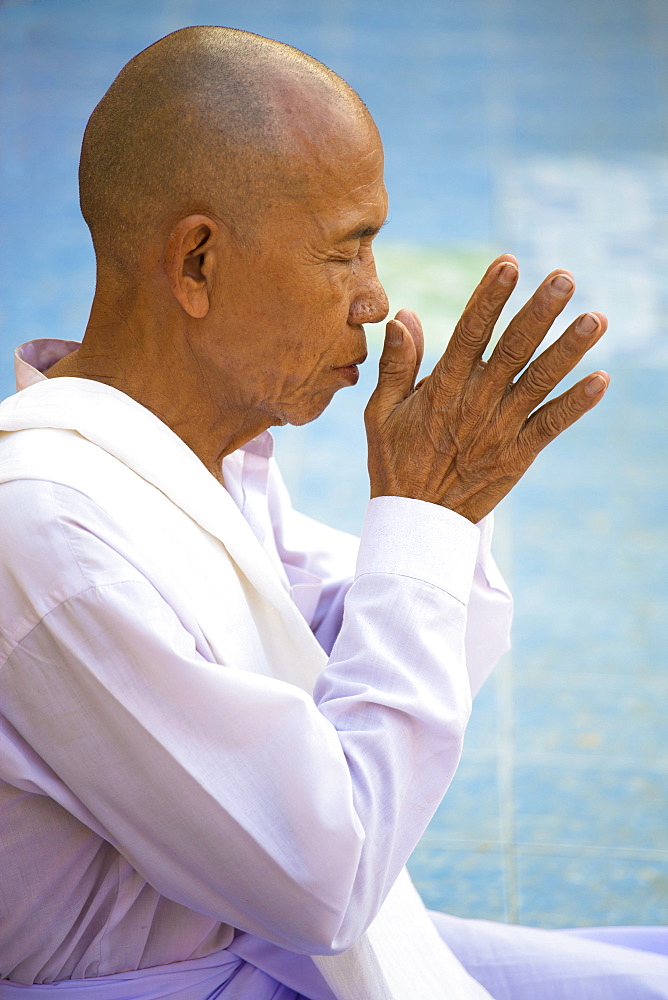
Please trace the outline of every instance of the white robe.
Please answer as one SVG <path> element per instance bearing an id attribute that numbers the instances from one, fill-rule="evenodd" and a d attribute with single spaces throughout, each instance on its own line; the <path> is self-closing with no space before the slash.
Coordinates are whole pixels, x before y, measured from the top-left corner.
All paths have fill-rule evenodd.
<path id="1" fill-rule="evenodd" d="M 103 884 L 111 869 L 118 889 L 111 914 L 106 889 L 81 926 L 56 922 L 46 936 L 61 935 L 55 956 L 25 955 L 1 973 L 21 982 L 111 974 L 127 965 L 127 919 L 139 919 L 147 942 L 139 963 L 155 964 L 162 937 L 161 962 L 193 958 L 230 943 L 233 926 L 296 952 L 334 954 L 353 945 L 376 912 L 454 775 L 471 701 L 464 659 L 466 613 L 480 541 L 479 530 L 447 510 L 394 497 L 372 502 L 343 628 L 329 663 L 288 593 L 289 587 L 227 493 L 171 431 L 126 396 L 97 383 L 62 379 L 37 385 L 2 405 L 0 451 L 7 540 L 20 550 L 8 564 L 17 607 L 8 611 L 2 639 L 2 697 L 8 750 L 4 764 L 5 796 L 29 829 L 38 822 L 43 842 L 86 850 Z M 185 907 L 198 927 L 199 941 L 169 940 L 170 926 Z M 457 989 L 458 965 L 444 950 L 455 997 L 483 994 L 462 972 Z M 53 857 L 33 879 L 37 895 L 57 872 Z M 495 596 L 507 631 L 508 595 L 499 577 Z M 96 922 L 102 925 L 87 952 L 71 945 L 88 937 Z M 56 552 L 49 542 L 49 530 L 67 538 Z M 304 693 L 320 670 L 314 700 Z M 377 996 L 395 995 L 378 981 Z M 438 952 L 437 937 L 426 948 Z"/>
<path id="2" fill-rule="evenodd" d="M 368 917 L 456 763 L 470 685 L 462 668 L 462 628 L 471 688 L 475 690 L 506 643 L 510 602 L 489 553 L 489 524 L 482 526 L 476 555 L 474 528 L 447 512 L 413 501 L 376 501 L 371 505 L 342 630 L 341 607 L 355 541 L 292 512 L 264 437 L 225 460 L 226 484 L 237 508 L 165 428 L 130 401 L 89 383 L 78 408 L 62 386 L 0 408 L 8 426 L 82 425 L 112 452 L 126 446 L 160 488 L 141 486 L 76 436 L 58 431 L 0 433 L 0 956 L 0 1000 L 18 1000 L 28 994 L 61 1000 L 93 995 L 102 1000 L 250 1000 L 332 1000 L 333 994 L 306 953 L 311 943 L 321 946 L 341 880 L 351 885 L 339 929 Z M 438 930 L 473 976 L 499 1000 L 646 1000 L 668 997 L 667 929 L 618 928 L 558 933 L 436 915 Z M 258 618 L 280 635 L 281 620 L 296 623 L 291 595 L 329 657 L 312 702 L 292 684 L 249 675 L 227 655 L 248 625 L 208 592 L 227 595 L 260 569 Z M 188 530 L 178 517 L 145 518 L 146 488 L 160 507 L 172 491 L 206 520 L 213 540 L 219 528 L 248 571 L 215 590 L 221 552 L 208 546 L 189 561 Z M 433 929 L 423 923 L 422 952 L 402 953 L 404 935 L 382 935 L 399 970 L 401 1000 L 425 1000 L 423 973 L 435 955 Z M 354 963 L 333 977 L 336 993 L 359 1000 L 388 994 L 370 955 L 359 977 Z M 481 993 L 445 951 L 439 982 L 427 986 L 440 1000 Z M 40 381 L 28 358 L 45 368 L 74 345 L 38 341 L 17 364 L 23 383 Z M 275 661 L 272 642 L 257 645 L 252 629 L 239 654 L 250 651 L 253 671 Z M 308 659 L 324 659 L 299 623 L 294 638 Z M 238 926 L 260 928 L 235 934 L 221 919 L 238 910 Z M 185 556 L 170 568 L 168 552 L 176 546 Z M 275 891 L 293 903 L 277 909 Z M 298 661 L 285 662 L 300 683 Z M 437 756 L 420 760 L 431 742 Z"/>

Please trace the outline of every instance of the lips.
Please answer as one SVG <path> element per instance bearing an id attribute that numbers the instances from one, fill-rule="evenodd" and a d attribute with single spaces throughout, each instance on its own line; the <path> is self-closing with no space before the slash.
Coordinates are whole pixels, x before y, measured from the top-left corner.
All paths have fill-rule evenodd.
<path id="1" fill-rule="evenodd" d="M 338 366 L 335 370 L 342 370 L 350 368 L 356 367 L 361 364 L 363 364 L 367 357 L 366 352 L 365 354 L 344 366 Z"/>
<path id="2" fill-rule="evenodd" d="M 344 381 L 351 385 L 356 384 L 359 378 L 359 371 L 358 366 L 366 360 L 367 355 L 365 354 L 346 365 L 332 368 Z"/>

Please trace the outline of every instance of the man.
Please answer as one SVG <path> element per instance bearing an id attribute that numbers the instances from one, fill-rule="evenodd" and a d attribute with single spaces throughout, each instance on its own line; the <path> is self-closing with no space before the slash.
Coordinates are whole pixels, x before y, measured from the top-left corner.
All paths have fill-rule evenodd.
<path id="1" fill-rule="evenodd" d="M 22 995 L 118 997 L 331 999 L 668 996 L 668 958 L 642 951 L 541 932 L 437 918 L 440 938 L 401 870 L 456 771 L 471 698 L 506 645 L 510 598 L 489 554 L 489 514 L 546 444 L 601 399 L 609 379 L 597 372 L 546 404 L 544 399 L 605 331 L 605 317 L 588 312 L 526 367 L 574 289 L 570 274 L 554 271 L 512 322 L 486 364 L 481 357 L 517 278 L 516 260 L 505 254 L 490 266 L 433 374 L 416 384 L 423 336 L 417 316 L 404 309 L 388 324 L 378 384 L 366 411 L 371 497 L 353 579 L 356 542 L 293 513 L 270 454 L 269 426 L 315 419 L 366 357 L 363 323 L 384 319 L 388 305 L 375 271 L 371 245 L 387 214 L 380 139 L 358 96 L 327 68 L 287 46 L 228 28 L 191 28 L 167 36 L 126 65 L 91 117 L 81 150 L 81 204 L 96 250 L 99 280 L 83 344 L 37 341 L 16 356 L 20 392 L 0 406 L 0 589 L 0 817 L 3 858 L 0 870 L 0 999 Z"/>

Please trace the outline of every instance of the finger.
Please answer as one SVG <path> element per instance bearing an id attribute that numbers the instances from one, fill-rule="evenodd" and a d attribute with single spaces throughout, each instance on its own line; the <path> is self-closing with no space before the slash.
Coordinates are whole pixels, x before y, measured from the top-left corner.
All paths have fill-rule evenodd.
<path id="1" fill-rule="evenodd" d="M 415 312 L 405 308 L 398 311 L 395 318 L 404 324 L 412 338 L 416 349 L 416 363 L 413 381 L 413 388 L 418 375 L 420 366 L 424 355 L 424 336 L 421 321 Z"/>
<path id="2" fill-rule="evenodd" d="M 509 254 L 504 254 L 491 264 L 469 300 L 442 357 L 434 368 L 434 376 L 450 385 L 454 382 L 461 384 L 467 380 L 473 367 L 481 358 L 493 332 L 495 324 L 517 281 L 518 269 L 516 258 Z"/>
<path id="3" fill-rule="evenodd" d="M 544 400 L 560 381 L 576 366 L 586 353 L 603 335 L 607 328 L 607 319 L 603 314 L 592 312 L 579 317 L 556 342 L 546 349 L 536 360 L 532 362 L 515 385 L 505 401 L 506 408 L 517 412 L 518 417 L 529 413 Z"/>
<path id="4" fill-rule="evenodd" d="M 610 379 L 606 372 L 599 371 L 588 376 L 559 397 L 546 403 L 528 419 L 518 439 L 518 444 L 526 448 L 534 456 L 563 431 L 574 423 L 601 400 L 608 387 Z"/>
<path id="5" fill-rule="evenodd" d="M 546 335 L 552 324 L 568 303 L 575 289 L 575 283 L 571 274 L 564 271 L 555 271 L 550 274 L 510 323 L 496 346 L 488 363 L 486 375 L 487 386 L 503 391 L 511 380 L 522 370 Z"/>
<path id="6" fill-rule="evenodd" d="M 416 348 L 411 334 L 403 323 L 395 319 L 387 323 L 384 345 L 379 364 L 379 377 L 377 385 L 367 405 L 367 412 L 375 414 L 381 421 L 399 403 L 403 401 L 412 391 L 416 362 Z"/>

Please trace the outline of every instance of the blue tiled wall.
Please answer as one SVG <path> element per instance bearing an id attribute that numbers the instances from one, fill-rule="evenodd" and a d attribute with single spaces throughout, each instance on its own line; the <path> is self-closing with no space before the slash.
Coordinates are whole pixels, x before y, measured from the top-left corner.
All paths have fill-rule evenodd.
<path id="1" fill-rule="evenodd" d="M 567 924 L 667 922 L 668 914 L 668 850 L 666 833 L 668 612 L 667 419 L 668 169 L 666 162 L 668 7 L 662 0 L 417 0 L 409 4 L 392 0 L 132 0 L 4 0 L 0 8 L 0 396 L 11 391 L 11 347 L 34 336 L 78 337 L 84 329 L 94 281 L 92 254 L 77 208 L 76 164 L 81 133 L 91 109 L 127 58 L 164 33 L 190 23 L 221 23 L 256 31 L 304 48 L 345 76 L 368 102 L 385 138 L 392 221 L 381 238 L 393 249 L 395 276 L 387 285 L 394 299 L 405 245 L 405 272 L 418 288 L 428 253 L 485 258 L 507 249 L 519 253 L 523 276 L 518 298 L 554 266 L 572 267 L 580 285 L 570 317 L 589 307 L 610 312 L 611 331 L 589 365 L 608 367 L 614 380 L 604 404 L 544 453 L 499 513 L 497 552 L 518 599 L 513 652 L 479 696 L 460 773 L 411 864 L 428 903 L 453 912 L 554 926 Z M 279 450 L 299 505 L 346 528 L 359 526 L 366 494 L 361 409 L 373 382 L 372 360 L 358 388 L 341 394 L 320 422 L 280 434 Z M 416 300 L 392 303 L 421 307 L 437 329 L 433 303 L 416 293 Z"/>

